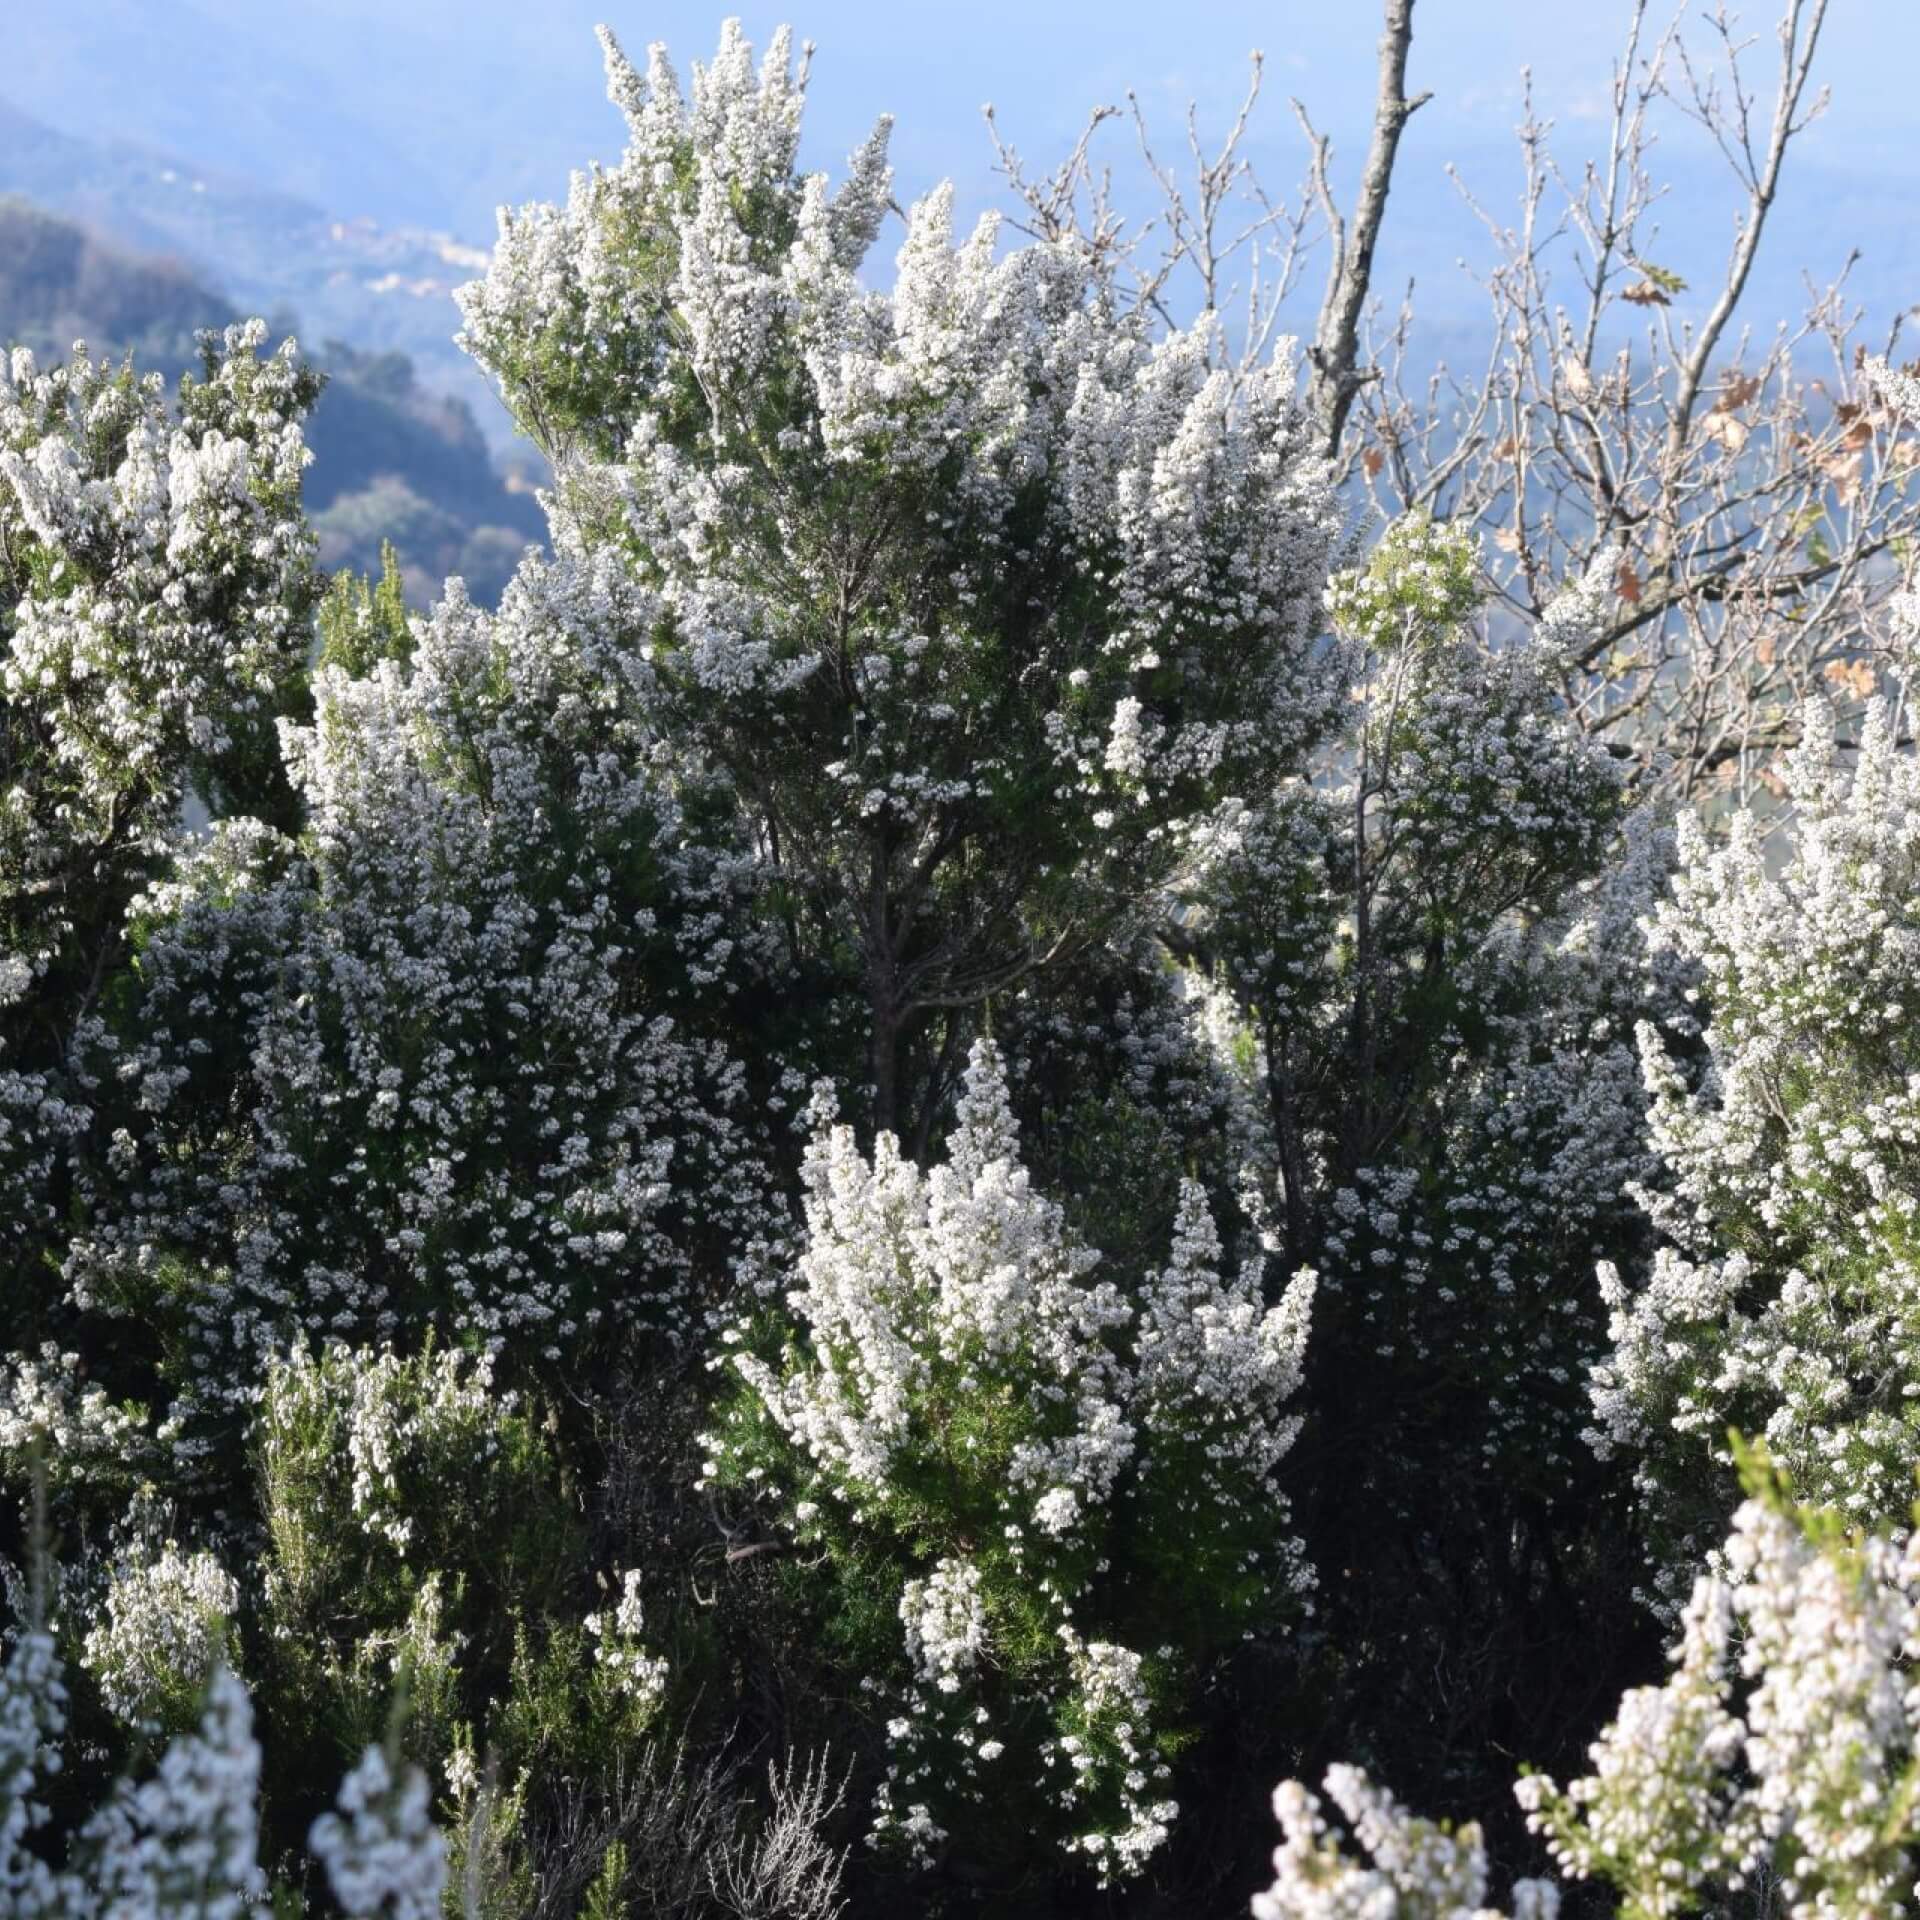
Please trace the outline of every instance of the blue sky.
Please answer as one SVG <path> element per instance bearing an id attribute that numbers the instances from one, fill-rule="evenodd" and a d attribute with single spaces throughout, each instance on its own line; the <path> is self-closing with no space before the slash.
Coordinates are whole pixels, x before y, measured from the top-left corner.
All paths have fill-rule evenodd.
<path id="1" fill-rule="evenodd" d="M 10 56 L 0 67 L 0 91 L 66 130 L 224 149 L 187 155 L 314 191 L 344 212 L 406 210 L 411 217 L 467 226 L 497 198 L 559 190 L 569 161 L 609 149 L 616 129 L 600 97 L 592 24 L 607 17 L 634 51 L 664 38 L 681 64 L 711 48 L 723 7 L 674 0 L 295 0 L 264 15 L 255 0 L 123 0 L 81 12 L 60 0 L 8 0 Z M 803 11 L 776 5 L 738 9 L 756 40 L 784 17 L 819 44 L 810 132 L 824 162 L 851 143 L 880 108 L 899 115 L 901 157 L 913 185 L 985 172 L 978 109 L 990 97 L 1036 151 L 1069 135 L 1087 105 L 1133 87 L 1163 112 L 1196 98 L 1206 119 L 1219 118 L 1236 98 L 1249 48 L 1265 49 L 1273 81 L 1264 143 L 1291 159 L 1298 146 L 1284 97 L 1295 90 L 1349 151 L 1362 133 L 1378 13 L 1369 0 L 1156 0 L 982 0 L 937 5 L 811 0 Z M 1417 130 L 1429 165 L 1448 148 L 1503 136 L 1516 114 L 1520 69 L 1531 62 L 1541 94 L 1569 129 L 1599 106 L 1626 9 L 1615 0 L 1419 0 L 1412 78 L 1437 96 Z M 1833 0 L 1821 62 L 1837 108 L 1808 149 L 1836 161 L 1907 166 L 1917 129 L 1910 80 L 1920 47 L 1920 6 L 1913 0 Z M 285 114 L 280 127 L 259 128 L 256 101 L 270 90 Z M 1748 7 L 1752 30 L 1766 34 L 1771 9 Z"/>
<path id="2" fill-rule="evenodd" d="M 296 0 L 264 14 L 255 0 L 97 0 L 84 17 L 65 0 L 5 0 L 8 43 L 0 93 L 68 132 L 132 139 L 305 196 L 336 213 L 435 226 L 484 243 L 496 202 L 563 193 L 568 166 L 617 149 L 619 125 L 602 98 L 591 25 L 606 16 L 634 52 L 665 38 L 681 66 L 712 48 L 722 8 L 673 0 Z M 1221 125 L 1237 100 L 1250 47 L 1265 49 L 1270 79 L 1254 148 L 1272 185 L 1291 188 L 1302 153 L 1286 97 L 1297 92 L 1334 140 L 1341 174 L 1357 163 L 1371 97 L 1377 9 L 1371 0 L 1159 0 L 972 0 L 962 6 L 811 0 L 804 10 L 755 5 L 740 10 L 757 41 L 785 16 L 818 43 L 807 139 L 809 163 L 833 167 L 883 107 L 897 114 L 896 155 L 904 195 L 952 175 L 965 205 L 986 205 L 995 190 L 978 110 L 991 98 L 1004 128 L 1036 161 L 1062 148 L 1091 104 L 1135 89 L 1168 129 L 1192 98 L 1205 126 Z M 1419 0 L 1411 80 L 1437 97 L 1410 129 L 1382 272 L 1388 280 L 1417 273 L 1441 308 L 1471 294 L 1455 260 L 1476 254 L 1477 234 L 1445 177 L 1450 161 L 1496 205 L 1511 205 L 1521 69 L 1528 64 L 1569 156 L 1582 153 L 1626 18 L 1623 0 Z M 1835 108 L 1807 138 L 1757 298 L 1790 301 L 1802 267 L 1826 274 L 1857 244 L 1870 254 L 1863 284 L 1880 308 L 1920 298 L 1910 213 L 1920 167 L 1912 76 L 1920 45 L 1920 0 L 1832 0 L 1821 65 Z M 1666 215 L 1673 264 L 1698 284 L 1724 255 L 1733 201 L 1686 129 L 1674 128 L 1667 147 L 1676 189 Z M 1746 17 L 1765 43 L 1773 9 L 1755 3 Z"/>

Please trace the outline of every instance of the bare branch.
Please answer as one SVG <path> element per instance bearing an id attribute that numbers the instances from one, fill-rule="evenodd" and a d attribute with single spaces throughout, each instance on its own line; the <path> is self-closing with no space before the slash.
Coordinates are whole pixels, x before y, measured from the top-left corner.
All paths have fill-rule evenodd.
<path id="1" fill-rule="evenodd" d="M 1322 449 L 1330 457 L 1338 447 L 1356 393 L 1369 376 L 1357 368 L 1360 325 L 1370 289 L 1374 254 L 1387 205 L 1398 144 L 1407 121 L 1432 94 L 1405 95 L 1405 75 L 1412 34 L 1413 0 L 1387 0 L 1379 54 L 1378 90 L 1371 138 L 1350 227 L 1340 221 L 1327 179 L 1328 141 L 1314 133 L 1299 102 L 1294 105 L 1312 145 L 1315 183 L 1334 238 L 1327 285 L 1308 358 L 1312 370 L 1307 405 L 1320 425 Z"/>
<path id="2" fill-rule="evenodd" d="M 1740 82 L 1731 20 L 1723 1 L 1712 23 L 1725 45 L 1732 88 L 1733 140 L 1737 141 L 1736 171 L 1748 188 L 1748 199 L 1723 287 L 1680 367 L 1669 423 L 1667 450 L 1670 461 L 1683 457 L 1697 399 L 1711 360 L 1746 286 L 1792 138 L 1825 108 L 1826 95 L 1817 96 L 1806 117 L 1798 117 L 1827 7 L 1827 0 L 1788 0 L 1779 26 L 1780 80 L 1764 158 L 1756 159 L 1751 133 L 1749 97 Z M 1723 151 L 1729 150 L 1722 117 L 1714 112 L 1712 95 L 1694 87 L 1695 112 L 1721 139 Z"/>

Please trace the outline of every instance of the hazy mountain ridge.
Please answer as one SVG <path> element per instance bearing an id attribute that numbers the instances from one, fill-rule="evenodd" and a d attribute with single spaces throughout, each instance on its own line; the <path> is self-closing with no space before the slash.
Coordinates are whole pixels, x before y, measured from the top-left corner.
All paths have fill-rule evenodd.
<path id="1" fill-rule="evenodd" d="M 292 312 L 313 340 L 344 339 L 370 351 L 398 350 L 412 357 L 427 385 L 463 396 L 498 443 L 512 434 L 486 384 L 452 340 L 459 321 L 451 291 L 485 267 L 485 253 L 441 233 L 384 227 L 366 218 L 337 218 L 315 204 L 132 142 L 91 139 L 60 131 L 0 98 L 0 196 L 12 195 L 76 221 L 125 248 L 177 256 L 242 309 L 283 320 Z"/>
<path id="2" fill-rule="evenodd" d="M 396 542 L 414 598 L 425 601 L 448 573 L 461 573 L 479 598 L 496 596 L 527 541 L 539 537 L 544 523 L 531 493 L 496 470 L 491 451 L 466 401 L 425 386 L 407 354 L 327 340 L 317 351 L 309 338 L 306 350 L 329 378 L 307 432 L 315 456 L 304 487 L 328 567 L 376 568 L 382 538 Z M 0 341 L 24 344 L 43 356 L 62 357 L 82 338 L 94 353 L 132 354 L 138 366 L 173 378 L 196 361 L 195 335 L 241 318 L 241 309 L 177 258 L 132 254 L 73 221 L 10 197 L 0 200 Z"/>
<path id="3" fill-rule="evenodd" d="M 567 168 L 589 152 L 610 158 L 622 135 L 600 86 L 590 22 L 610 17 L 635 49 L 663 33 L 682 69 L 711 50 L 712 17 L 691 30 L 675 0 L 645 10 L 564 0 L 532 13 L 421 1 L 396 21 L 364 0 L 329 0 L 261 33 L 243 0 L 110 0 L 84 45 L 52 0 L 13 0 L 4 91 L 31 112 L 0 102 L 0 183 L 136 247 L 182 252 L 248 310 L 295 309 L 312 335 L 409 353 L 426 384 L 464 395 L 496 447 L 512 436 L 484 381 L 454 345 L 452 289 L 479 271 L 496 204 L 564 196 Z M 1437 97 L 1408 127 L 1374 287 L 1390 310 L 1413 280 L 1423 342 L 1470 366 L 1485 352 L 1490 243 L 1455 174 L 1493 221 L 1515 220 L 1521 191 L 1518 67 L 1461 67 L 1449 40 L 1438 32 L 1416 44 L 1416 66 Z M 1876 335 L 1916 297 L 1906 213 L 1914 191 L 1910 159 L 1831 115 L 1812 128 L 1791 162 L 1741 313 L 1761 333 L 1805 313 L 1807 276 L 1822 287 L 1860 250 L 1848 287 Z M 1739 198 L 1724 161 L 1695 128 L 1667 127 L 1654 164 L 1664 182 L 1659 262 L 1688 282 L 1672 317 L 1697 324 L 1720 286 Z M 1166 128 L 1190 92 L 1203 95 L 1202 126 L 1230 115 L 1240 73 L 1238 52 L 1173 75 L 1119 73 L 1105 60 L 1059 73 L 1046 105 L 999 95 L 1007 129 L 1036 161 L 1070 144 L 1079 106 L 1135 83 Z M 1372 76 L 1341 65 L 1366 38 L 1327 20 L 1293 19 L 1285 37 L 1306 47 L 1299 86 L 1332 137 L 1335 187 L 1347 191 L 1363 150 Z M 836 170 L 877 107 L 901 105 L 877 76 L 875 48 L 832 27 L 834 4 L 780 11 L 826 27 L 817 79 L 821 136 L 803 162 Z M 967 139 L 927 150 L 907 128 L 896 150 L 902 204 L 953 174 L 964 218 L 1005 198 L 970 110 Z M 1594 100 L 1607 68 L 1536 76 L 1538 110 L 1556 122 L 1551 144 L 1570 180 L 1603 138 Z M 1290 197 L 1305 165 L 1297 130 L 1274 89 L 1247 146 L 1268 188 Z M 1828 33 L 1841 100 L 1873 94 L 1857 37 L 1867 22 L 1848 17 Z M 1153 198 L 1123 132 L 1108 143 L 1122 209 L 1137 225 Z M 1319 260 L 1309 262 L 1291 327 L 1310 332 Z M 1585 24 L 1567 36 L 1612 58 L 1614 33 Z M 1579 304 L 1570 253 L 1547 297 Z M 898 229 L 882 237 L 879 259 L 891 257 Z"/>
<path id="4" fill-rule="evenodd" d="M 105 244 L 84 226 L 48 213 L 21 199 L 0 198 L 0 319 L 9 345 L 24 345 L 43 356 L 64 357 L 77 339 L 134 354 L 140 365 L 175 376 L 195 360 L 194 338 L 201 329 L 224 327 L 239 316 L 231 304 L 205 286 L 184 263 L 167 256 L 140 258 Z"/>

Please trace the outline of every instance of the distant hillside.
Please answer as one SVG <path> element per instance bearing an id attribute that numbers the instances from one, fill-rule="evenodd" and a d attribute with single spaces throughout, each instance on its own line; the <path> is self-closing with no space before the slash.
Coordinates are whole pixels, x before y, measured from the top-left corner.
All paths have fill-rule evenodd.
<path id="1" fill-rule="evenodd" d="M 316 360 L 329 377 L 308 432 L 315 456 L 306 493 L 320 535 L 323 564 L 376 572 L 381 541 L 391 540 L 399 553 L 410 599 L 421 605 L 436 595 L 446 575 L 459 573 L 476 599 L 495 602 L 527 544 L 543 537 L 546 525 L 530 486 L 496 469 L 492 452 L 465 401 L 432 392 L 419 382 L 410 358 L 397 350 L 370 354 L 331 340 Z"/>
<path id="2" fill-rule="evenodd" d="M 362 350 L 407 353 L 427 386 L 464 397 L 496 446 L 510 443 L 513 431 L 486 381 L 452 342 L 459 321 L 451 290 L 485 269 L 486 254 L 442 234 L 333 217 L 313 204 L 130 142 L 89 139 L 58 131 L 0 98 L 0 196 L 10 195 L 71 220 L 128 250 L 184 260 L 199 279 L 251 314 L 297 314 L 314 340 L 346 339 Z"/>
<path id="3" fill-rule="evenodd" d="M 397 351 L 370 352 L 331 340 L 313 358 L 328 380 L 307 432 L 315 457 L 305 486 L 326 566 L 373 570 L 383 537 L 395 541 L 413 598 L 427 600 L 448 573 L 461 573 L 477 598 L 495 598 L 527 541 L 540 537 L 544 524 L 530 490 L 502 476 L 467 404 L 423 386 L 409 357 Z M 175 259 L 134 255 L 65 220 L 16 199 L 0 199 L 0 341 L 25 344 L 44 356 L 64 357 L 79 338 L 95 353 L 133 354 L 138 365 L 174 377 L 197 360 L 195 334 L 232 323 L 239 310 Z"/>
<path id="4" fill-rule="evenodd" d="M 167 258 L 140 259 L 105 245 L 73 223 L 54 218 L 19 201 L 0 199 L 0 321 L 9 341 L 63 357 L 77 337 L 110 344 L 117 353 L 132 350 L 140 363 L 175 375 L 194 360 L 194 335 L 203 328 L 224 326 L 237 316 L 228 303 L 204 287 L 183 264 Z"/>
<path id="5" fill-rule="evenodd" d="M 640 44 L 666 24 L 658 12 L 606 0 L 542 0 L 539 6 L 477 6 L 458 0 L 354 0 L 262 9 L 255 0 L 91 0 L 81 15 L 65 0 L 5 0 L 0 6 L 0 92 L 54 125 L 91 140 L 127 140 L 190 158 L 232 180 L 265 185 L 342 216 L 370 215 L 385 227 L 445 228 L 481 245 L 491 237 L 495 205 L 563 191 L 568 169 L 618 140 L 619 122 L 599 96 L 593 25 L 611 17 Z M 715 8 L 682 54 L 709 53 L 722 8 Z"/>

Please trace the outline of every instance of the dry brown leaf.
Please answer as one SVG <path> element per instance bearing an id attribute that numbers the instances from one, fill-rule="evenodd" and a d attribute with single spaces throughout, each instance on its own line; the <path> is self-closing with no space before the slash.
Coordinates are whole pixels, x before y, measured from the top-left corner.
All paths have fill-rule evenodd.
<path id="1" fill-rule="evenodd" d="M 1871 664 L 1864 660 L 1836 660 L 1827 662 L 1823 668 L 1823 675 L 1833 686 L 1846 688 L 1862 699 L 1870 697 L 1876 689 L 1877 677 Z"/>
<path id="2" fill-rule="evenodd" d="M 1385 462 L 1384 453 L 1376 447 L 1369 447 L 1363 452 L 1361 463 L 1366 476 L 1370 478 L 1376 477 L 1383 469 Z"/>
<path id="3" fill-rule="evenodd" d="M 1517 439 L 1510 434 L 1493 448 L 1493 456 L 1498 459 L 1510 460 L 1517 457 L 1519 446 Z"/>
<path id="4" fill-rule="evenodd" d="M 1623 560 L 1617 574 L 1615 584 L 1619 597 L 1629 604 L 1638 605 L 1642 597 L 1642 588 L 1640 579 L 1629 560 Z"/>
<path id="5" fill-rule="evenodd" d="M 1841 505 L 1851 505 L 1859 496 L 1862 459 L 1861 452 L 1844 450 L 1827 456 L 1819 462 L 1820 468 L 1834 484 L 1835 495 Z"/>
<path id="6" fill-rule="evenodd" d="M 1621 297 L 1630 303 L 1647 306 L 1671 306 L 1671 297 L 1652 280 L 1642 279 L 1623 289 Z"/>
<path id="7" fill-rule="evenodd" d="M 1715 407 L 1716 413 L 1725 414 L 1735 411 L 1751 402 L 1759 393 L 1763 384 L 1763 377 L 1730 374 L 1722 383 Z"/>
<path id="8" fill-rule="evenodd" d="M 1728 453 L 1737 454 L 1743 449 L 1750 435 L 1750 430 L 1746 423 L 1717 408 L 1705 416 L 1703 426 L 1708 435 L 1720 442 Z"/>
<path id="9" fill-rule="evenodd" d="M 1777 656 L 1777 643 L 1772 635 L 1763 634 L 1756 639 L 1754 646 L 1755 657 L 1762 666 L 1770 666 L 1775 663 Z"/>

